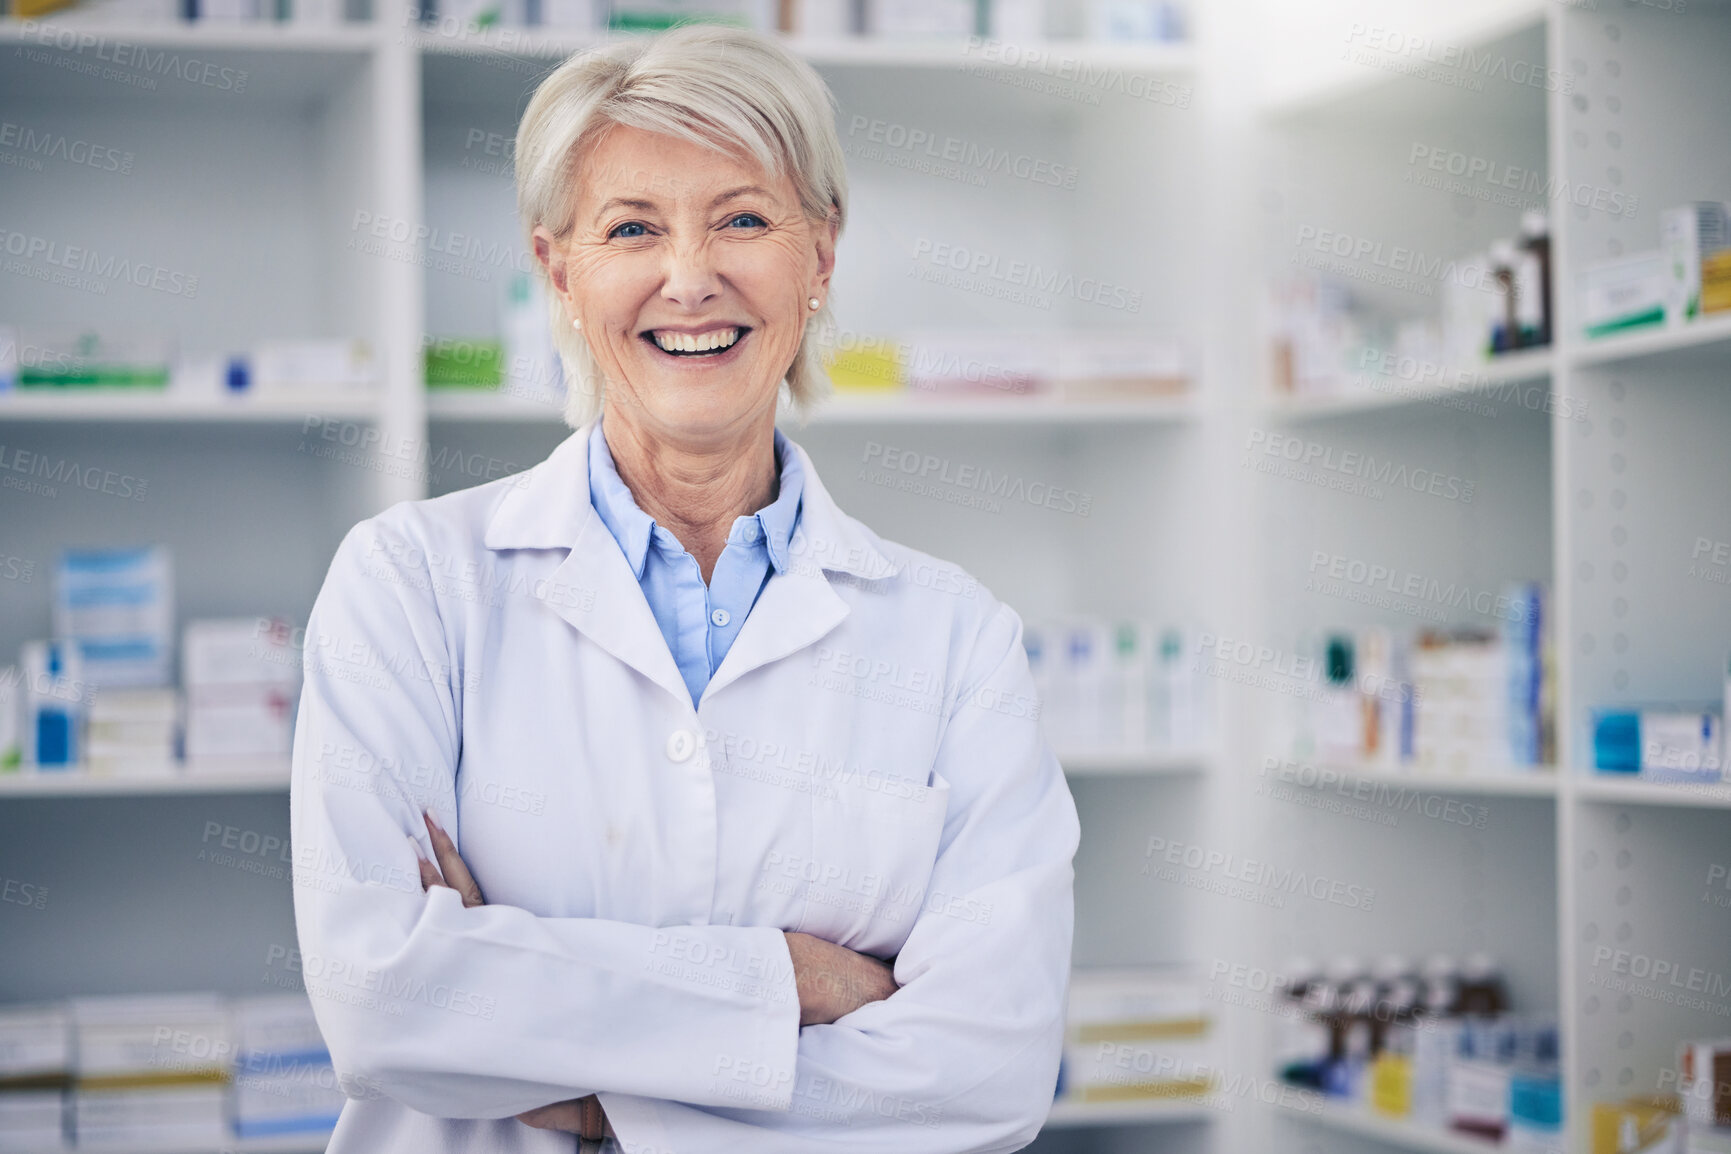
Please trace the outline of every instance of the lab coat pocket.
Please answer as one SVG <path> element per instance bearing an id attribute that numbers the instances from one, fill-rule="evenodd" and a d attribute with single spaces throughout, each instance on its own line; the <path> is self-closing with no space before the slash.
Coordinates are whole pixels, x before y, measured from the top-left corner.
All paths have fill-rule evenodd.
<path id="1" fill-rule="evenodd" d="M 910 932 L 926 895 L 948 811 L 951 784 L 934 772 L 930 785 L 892 775 L 864 774 L 834 782 L 821 796 L 813 793 L 813 857 L 801 871 L 806 901 L 799 929 L 864 953 L 886 958 L 897 953 Z"/>

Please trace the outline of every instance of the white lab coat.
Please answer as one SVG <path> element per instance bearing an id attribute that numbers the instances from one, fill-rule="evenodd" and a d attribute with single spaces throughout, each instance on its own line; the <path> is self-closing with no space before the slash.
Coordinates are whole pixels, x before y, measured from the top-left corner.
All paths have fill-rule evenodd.
<path id="1" fill-rule="evenodd" d="M 349 1096 L 330 1154 L 570 1154 L 577 1140 L 513 1120 L 529 1108 L 597 1091 L 624 1148 L 633 1153 L 1013 1150 L 1031 1141 L 1051 1104 L 1070 960 L 1076 813 L 1058 764 L 1042 735 L 1018 617 L 959 569 L 881 539 L 835 507 L 806 455 L 803 509 L 788 571 L 771 577 L 696 709 L 635 578 L 588 497 L 586 428 L 529 472 L 433 500 L 403 503 L 355 527 L 341 544 L 309 622 L 291 793 L 300 973 Z M 899 991 L 832 1024 L 802 1029 L 783 930 L 803 931 L 894 962 Z M 423 806 L 455 837 L 489 904 L 469 910 L 450 889 L 420 890 L 412 838 L 431 859 Z"/>

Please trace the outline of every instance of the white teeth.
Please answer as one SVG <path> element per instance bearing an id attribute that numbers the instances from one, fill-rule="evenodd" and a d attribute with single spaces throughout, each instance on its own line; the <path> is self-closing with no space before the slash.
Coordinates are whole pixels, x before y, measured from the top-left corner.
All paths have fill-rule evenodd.
<path id="1" fill-rule="evenodd" d="M 730 347 L 738 340 L 740 333 L 739 328 L 727 328 L 696 335 L 656 330 L 651 334 L 657 345 L 666 351 L 687 353 L 704 352 Z"/>

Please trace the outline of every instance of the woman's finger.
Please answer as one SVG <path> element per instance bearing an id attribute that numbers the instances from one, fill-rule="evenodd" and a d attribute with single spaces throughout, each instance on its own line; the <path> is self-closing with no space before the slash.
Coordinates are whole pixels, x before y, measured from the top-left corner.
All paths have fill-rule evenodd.
<path id="1" fill-rule="evenodd" d="M 428 890 L 434 886 L 446 886 L 443 876 L 435 865 L 422 856 L 418 844 L 410 839 L 413 848 L 418 862 L 420 877 L 424 890 Z"/>
<path id="2" fill-rule="evenodd" d="M 477 907 L 485 904 L 481 890 L 458 853 L 453 841 L 436 823 L 428 811 L 424 817 L 434 849 L 439 869 L 446 883 L 458 891 L 466 907 Z"/>
<path id="3" fill-rule="evenodd" d="M 534 1128 L 563 1131 L 574 1134 L 582 1134 L 581 1109 L 575 1099 L 534 1109 L 517 1116 L 518 1120 Z"/>

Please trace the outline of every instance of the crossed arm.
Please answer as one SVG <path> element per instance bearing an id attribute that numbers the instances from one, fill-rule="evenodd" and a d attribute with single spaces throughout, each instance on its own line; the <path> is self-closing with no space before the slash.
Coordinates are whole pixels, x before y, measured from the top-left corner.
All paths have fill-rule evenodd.
<path id="1" fill-rule="evenodd" d="M 910 1154 L 998 1153 L 1026 1145 L 1042 1123 L 1055 1079 L 1069 964 L 1076 815 L 1058 765 L 1030 717 L 993 707 L 1033 696 L 1016 616 L 1000 605 L 981 622 L 970 650 L 958 658 L 962 690 L 941 734 L 931 773 L 951 787 L 946 823 L 921 907 L 886 980 L 881 964 L 819 940 L 765 926 L 707 925 L 662 928 L 597 918 L 541 916 L 506 905 L 466 905 L 452 865 L 424 890 L 407 839 L 438 859 L 422 814 L 431 807 L 450 827 L 458 797 L 421 776 L 419 767 L 454 767 L 460 759 L 461 706 L 441 677 L 351 676 L 340 661 L 309 658 L 297 732 L 291 820 L 297 863 L 296 922 L 315 1008 L 338 1070 L 407 1109 L 437 1118 L 557 1120 L 571 1094 L 594 1090 L 619 1134 L 664 1150 L 747 1148 L 762 1154 L 857 1154 L 894 1147 Z M 369 523 L 344 540 L 307 632 L 361 653 L 421 656 L 429 669 L 448 668 L 447 625 L 413 570 L 385 580 L 368 568 L 373 539 L 403 532 Z M 672 940 L 758 963 L 764 974 L 727 988 L 647 967 Z M 761 1094 L 740 1073 L 768 1075 Z"/>
<path id="2" fill-rule="evenodd" d="M 898 988 L 890 964 L 808 934 L 791 932 L 785 934 L 800 1004 L 800 1026 L 829 1024 L 867 1004 L 887 998 Z M 436 863 L 417 855 L 423 890 L 439 886 L 456 890 L 466 909 L 486 904 L 482 892 L 452 840 L 429 813 L 422 814 L 435 852 Z M 612 1133 L 595 1094 L 550 1104 L 516 1115 L 517 1119 L 534 1128 L 563 1131 L 596 1141 Z"/>

